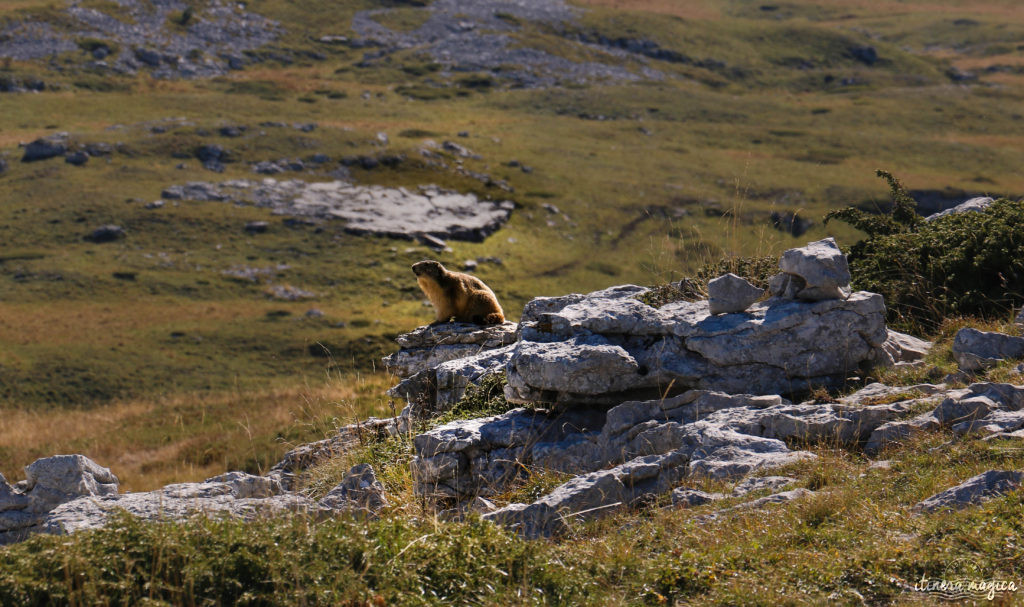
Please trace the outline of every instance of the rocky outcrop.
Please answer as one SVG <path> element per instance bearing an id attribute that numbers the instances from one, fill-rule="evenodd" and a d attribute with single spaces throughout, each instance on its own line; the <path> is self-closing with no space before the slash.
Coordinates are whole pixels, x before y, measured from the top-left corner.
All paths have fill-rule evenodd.
<path id="1" fill-rule="evenodd" d="M 388 391 L 389 395 L 404 399 L 408 403 L 402 417 L 416 420 L 427 419 L 448 410 L 461 399 L 469 385 L 477 384 L 490 375 L 503 372 L 512 352 L 511 344 L 516 340 L 517 324 L 510 322 L 499 325 L 484 327 L 467 323 L 450 323 L 423 327 L 396 337 L 401 350 L 383 359 L 386 369 L 402 378 L 401 382 Z"/>
<path id="2" fill-rule="evenodd" d="M 556 403 L 591 402 L 617 403 L 634 394 L 654 394 L 670 388 L 675 391 L 696 388 L 736 393 L 787 394 L 803 391 L 812 386 L 836 384 L 861 367 L 884 359 L 881 348 L 888 338 L 881 295 L 855 293 L 847 299 L 804 302 L 777 297 L 755 304 L 744 313 L 712 316 L 707 302 L 674 302 L 656 310 L 634 298 L 646 290 L 626 285 L 582 296 L 573 296 L 541 302 L 548 310 L 539 321 L 529 322 L 525 310 L 520 337 L 508 366 L 509 387 L 505 395 L 511 401 Z"/>
<path id="3" fill-rule="evenodd" d="M 882 296 L 869 293 L 848 293 L 849 273 L 845 258 L 830 238 L 784 253 L 780 262 L 781 273 L 773 291 L 776 296 L 748 307 L 745 312 L 713 315 L 708 301 L 677 301 L 656 309 L 637 299 L 647 290 L 630 284 L 588 294 L 536 299 L 524 308 L 519 338 L 507 367 L 509 401 L 561 405 L 581 402 L 615 404 L 632 397 L 695 388 L 733 393 L 794 394 L 815 386 L 836 384 L 865 365 L 887 364 L 913 357 L 913 347 L 926 348 L 926 341 L 911 345 L 886 330 Z"/>
<path id="4" fill-rule="evenodd" d="M 320 517 L 341 513 L 371 516 L 388 505 L 382 486 L 376 479 L 372 468 L 364 463 L 353 467 L 340 484 L 318 501 L 301 494 L 289 492 L 276 475 L 258 476 L 242 472 L 229 472 L 198 483 L 171 484 L 155 491 L 120 494 L 117 478 L 109 471 L 82 455 L 62 455 L 38 460 L 26 467 L 26 480 L 13 487 L 0 475 L 0 544 L 19 541 L 34 533 L 66 534 L 105 526 L 113 513 L 122 511 L 144 520 L 181 520 L 198 514 L 207 516 L 224 515 L 249 519 L 288 512 L 305 512 Z"/>
<path id="5" fill-rule="evenodd" d="M 1007 470 L 990 470 L 970 478 L 958 485 L 945 490 L 918 503 L 913 508 L 914 512 L 927 513 L 943 509 L 959 510 L 1017 490 L 1024 479 L 1024 472 Z"/>
<path id="6" fill-rule="evenodd" d="M 219 183 L 191 182 L 184 185 L 171 185 L 162 192 L 163 198 L 229 202 L 270 208 L 274 214 L 298 217 L 342 220 L 347 232 L 358 234 L 375 234 L 408 239 L 423 234 L 441 238 L 479 242 L 500 228 L 509 218 L 515 204 L 510 201 L 480 200 L 475 194 L 461 194 L 431 185 L 421 186 L 414 192 L 403 187 L 359 186 L 343 181 L 313 183 L 300 180 L 278 180 L 267 178 L 260 181 L 236 180 Z M 218 157 L 215 161 L 217 166 L 223 160 Z"/>
<path id="7" fill-rule="evenodd" d="M 512 344 L 516 339 L 516 323 L 506 322 L 500 325 L 482 326 L 470 323 L 452 323 L 420 327 L 411 332 L 400 335 L 395 339 L 400 347 L 399 351 L 382 359 L 388 371 L 402 377 L 409 377 L 419 372 L 434 368 L 444 362 L 476 355 L 486 350 L 491 350 Z"/>
<path id="8" fill-rule="evenodd" d="M 880 425 L 873 430 L 864 447 L 866 452 L 872 455 L 893 444 L 898 443 L 919 432 L 948 426 L 957 435 L 976 433 L 986 434 L 985 439 L 1014 435 L 1024 428 L 1024 386 L 1000 383 L 976 383 L 964 389 L 952 390 L 941 393 L 944 398 L 934 409 L 907 419 L 894 420 Z M 916 408 L 915 401 L 907 401 L 908 409 Z M 924 403 L 929 401 L 921 400 L 916 402 Z"/>
<path id="9" fill-rule="evenodd" d="M 962 370 L 972 372 L 991 367 L 1005 359 L 1024 358 L 1024 338 L 1012 336 L 996 332 L 986 332 L 971 328 L 964 328 L 957 332 L 953 345 L 953 354 Z"/>

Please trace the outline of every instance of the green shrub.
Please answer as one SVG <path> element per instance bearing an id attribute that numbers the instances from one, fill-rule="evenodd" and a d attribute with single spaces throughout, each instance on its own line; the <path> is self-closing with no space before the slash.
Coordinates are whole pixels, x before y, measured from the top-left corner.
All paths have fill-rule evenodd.
<path id="1" fill-rule="evenodd" d="M 851 207 L 826 214 L 825 223 L 835 217 L 868 234 L 867 238 L 854 244 L 848 254 L 854 288 L 881 293 L 885 298 L 890 322 L 909 330 L 933 332 L 946 317 L 960 315 L 987 317 L 1002 316 L 1024 299 L 1024 202 L 999 199 L 983 212 L 954 213 L 927 223 L 917 214 L 915 202 L 896 179 L 884 171 L 877 173 L 889 182 L 894 205 L 890 214 L 876 216 Z"/>

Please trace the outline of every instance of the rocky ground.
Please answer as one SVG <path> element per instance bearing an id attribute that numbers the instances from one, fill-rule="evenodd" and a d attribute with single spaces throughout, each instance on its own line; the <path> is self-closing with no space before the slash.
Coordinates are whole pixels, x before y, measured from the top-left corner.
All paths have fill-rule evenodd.
<path id="1" fill-rule="evenodd" d="M 80 454 L 45 458 L 26 467 L 26 479 L 12 486 L 0 478 L 0 533 L 4 542 L 19 541 L 34 532 L 65 533 L 102 526 L 116 508 L 145 519 L 181 518 L 197 512 L 254 518 L 284 511 L 302 511 L 320 517 L 342 512 L 371 516 L 389 503 L 372 467 L 359 463 L 319 501 L 297 491 L 295 480 L 312 467 L 369 441 L 413 433 L 412 475 L 415 493 L 435 506 L 443 518 L 459 518 L 469 509 L 528 538 L 563 534 L 571 524 L 671 495 L 672 507 L 691 507 L 727 497 L 688 487 L 693 480 L 710 479 L 735 484 L 730 497 L 769 493 L 702 517 L 805 498 L 813 493 L 804 487 L 781 492 L 795 479 L 762 475 L 766 471 L 817 458 L 797 445 L 826 443 L 876 456 L 918 432 L 946 428 L 955 436 L 1024 439 L 1024 386 L 978 381 L 960 389 L 943 383 L 893 386 L 875 383 L 838 400 L 793 402 L 787 398 L 844 379 L 866 366 L 916 365 L 932 344 L 888 330 L 871 294 L 849 293 L 845 259 L 828 240 L 785 252 L 766 301 L 756 303 L 749 287 L 736 289 L 738 277 L 727 278 L 728 290 L 710 289 L 724 310 L 712 315 L 708 301 L 670 303 L 659 309 L 640 302 L 645 290 L 627 285 L 585 295 L 534 299 L 520 322 L 482 329 L 471 325 L 425 327 L 398 339 L 402 349 L 384 362 L 406 380 L 392 391 L 410 402 L 400 416 L 344 427 L 333 437 L 294 449 L 264 477 L 234 471 L 199 483 L 174 484 L 153 492 L 119 494 L 115 475 Z M 469 386 L 497 374 L 507 374 L 506 398 L 529 406 L 490 416 L 450 421 L 424 431 L 416 429 L 455 406 Z M 1018 488 L 1024 472 L 992 469 L 918 503 L 915 512 L 966 507 Z M 952 349 L 965 374 L 1024 354 L 1024 338 L 966 329 L 959 333 Z M 488 499 L 504 494 L 531 469 L 569 475 L 569 479 L 531 502 L 494 503 Z M 726 344 L 728 352 L 746 352 L 739 361 L 718 354 Z M 734 377 L 742 373 L 743 384 L 713 378 Z M 673 347 L 663 345 L 671 336 L 683 340 Z M 700 359 L 701 374 L 689 371 Z"/>
<path id="2" fill-rule="evenodd" d="M 241 69 L 251 61 L 245 52 L 261 47 L 281 34 L 277 24 L 245 9 L 242 4 L 214 1 L 200 11 L 193 12 L 188 2 L 173 0 L 151 3 L 134 0 L 118 0 L 116 12 L 81 6 L 79 2 L 70 2 L 66 10 L 69 27 L 58 29 L 50 23 L 28 20 L 13 23 L 0 32 L 0 56 L 22 61 L 53 58 L 62 53 L 86 53 L 85 66 L 96 70 L 132 74 L 144 69 L 157 78 L 209 77 L 223 74 L 233 69 Z"/>

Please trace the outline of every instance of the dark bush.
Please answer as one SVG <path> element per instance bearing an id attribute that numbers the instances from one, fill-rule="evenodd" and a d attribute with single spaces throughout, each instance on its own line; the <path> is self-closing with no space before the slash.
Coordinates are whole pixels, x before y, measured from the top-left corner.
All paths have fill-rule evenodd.
<path id="1" fill-rule="evenodd" d="M 967 315 L 985 317 L 1002 317 L 1024 300 L 1024 214 L 1024 201 L 996 200 L 986 211 L 951 214 L 926 223 L 916 212 L 916 204 L 899 182 L 888 173 L 879 170 L 879 175 L 889 182 L 893 203 L 892 211 L 886 215 L 873 215 L 852 207 L 828 213 L 824 220 L 839 219 L 867 233 L 868 237 L 851 246 L 848 253 L 854 288 L 882 294 L 885 298 L 890 322 L 909 330 L 933 332 L 946 316 Z"/>

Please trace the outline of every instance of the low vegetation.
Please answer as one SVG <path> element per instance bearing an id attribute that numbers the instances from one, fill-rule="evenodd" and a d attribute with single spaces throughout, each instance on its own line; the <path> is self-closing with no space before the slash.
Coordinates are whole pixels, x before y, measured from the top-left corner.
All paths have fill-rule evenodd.
<path id="1" fill-rule="evenodd" d="M 41 536 L 0 551 L 0 603 L 24 605 L 75 604 L 139 604 L 418 605 L 422 604 L 543 605 L 675 604 L 768 605 L 796 603 L 854 605 L 936 601 L 938 596 L 913 590 L 927 580 L 1023 581 L 1024 565 L 1016 539 L 1024 532 L 1020 516 L 1024 495 L 1018 492 L 963 511 L 912 515 L 909 509 L 918 500 L 988 468 L 1024 468 L 1021 451 L 1004 442 L 952 441 L 946 434 L 928 434 L 900 449 L 889 469 L 870 469 L 861 455 L 821 445 L 814 448 L 819 460 L 780 471 L 817 493 L 793 504 L 697 520 L 723 504 L 680 510 L 658 503 L 578 527 L 563 541 L 524 541 L 494 525 L 478 521 L 441 523 L 430 512 L 410 513 L 416 505 L 398 506 L 375 522 L 341 517 L 319 522 L 301 514 L 254 523 L 199 518 L 178 523 L 153 524 L 122 517 L 105 529 L 63 537 Z M 1000 594 L 1001 604 L 1011 604 L 1019 594 Z"/>
<path id="2" fill-rule="evenodd" d="M 832 235 L 849 254 L 855 287 L 884 294 L 894 326 L 939 342 L 923 368 L 881 371 L 860 381 L 936 382 L 957 370 L 948 350 L 956 329 L 968 325 L 1009 331 L 1009 308 L 1024 301 L 1024 206 L 1024 138 L 1020 134 L 1024 76 L 1018 65 L 1024 21 L 1013 0 L 900 2 L 898 13 L 874 3 L 580 0 L 580 21 L 555 28 L 503 13 L 494 15 L 521 47 L 631 69 L 651 68 L 665 77 L 517 89 L 503 79 L 517 67 L 459 72 L 412 48 L 385 54 L 344 41 L 356 10 L 376 10 L 376 22 L 405 32 L 427 20 L 427 0 L 252 0 L 243 7 L 281 23 L 281 38 L 244 56 L 244 68 L 207 80 L 164 80 L 103 72 L 87 65 L 102 47 L 113 61 L 127 49 L 101 37 L 74 38 L 75 50 L 38 61 L 0 60 L 3 89 L 33 84 L 34 93 L 0 92 L 0 473 L 13 483 L 37 457 L 74 451 L 112 468 L 128 491 L 203 479 L 226 470 L 264 471 L 293 445 L 329 436 L 339 425 L 396 411 L 383 392 L 395 382 L 378 364 L 398 334 L 432 319 L 408 266 L 426 257 L 454 266 L 481 259 L 474 272 L 494 288 L 511 320 L 535 296 L 585 292 L 623 283 L 664 285 L 644 298 L 650 305 L 703 296 L 708 280 L 729 270 L 763 286 L 782 250 Z M 715 508 L 672 509 L 664 501 L 580 527 L 564 540 L 527 542 L 479 520 L 445 524 L 411 493 L 410 436 L 368 443 L 310 472 L 302 487 L 317 498 L 355 463 L 372 462 L 393 504 L 379 521 L 315 520 L 302 514 L 259 522 L 200 519 L 147 525 L 123 516 L 107 529 L 64 537 L 40 537 L 0 551 L 0 604 L 284 604 L 288 605 L 469 604 L 901 604 L 920 596 L 911 587 L 923 577 L 1024 580 L 1020 492 L 959 513 L 909 514 L 911 504 L 987 468 L 1024 466 L 1016 444 L 959 440 L 937 432 L 888 454 L 891 470 L 874 470 L 861 452 L 816 444 L 817 463 L 784 470 L 818 495 L 788 506 L 695 521 Z M 296 222 L 250 206 L 168 199 L 154 206 L 169 184 L 256 178 L 255 162 L 328 156 L 324 166 L 272 176 L 324 181 L 345 176 L 356 183 L 411 187 L 429 183 L 517 204 L 509 224 L 483 242 L 450 241 L 440 253 L 414 241 L 352 235 L 338 221 Z M 966 214 L 924 224 L 913 211 L 914 188 L 1003 195 L 986 215 Z M 22 164 L 19 143 L 64 131 L 74 146 L 109 144 L 80 167 L 55 159 Z M 71 29 L 62 0 L 13 0 L 0 9 L 0 29 L 30 20 Z M 496 376 L 435 423 L 508 411 Z M 498 502 L 531 500 L 565 479 L 557 474 L 533 471 Z M 198 0 L 169 15 L 168 30 L 180 33 L 202 21 L 208 4 Z M 796 214 L 813 222 L 799 238 L 773 227 L 772 212 Z M 217 144 L 229 152 L 222 174 L 202 168 L 195 150 Z M 890 168 L 891 212 L 870 214 L 839 209 L 885 207 L 886 191 L 869 176 L 877 165 Z M 125 238 L 100 245 L 84 238 L 105 223 L 123 226 Z M 404 161 L 372 169 L 340 160 L 386 154 Z M 274 299 L 272 286 L 290 285 L 314 294 L 306 300 Z M 622 58 L 621 49 L 642 38 L 654 44 L 642 58 Z M 987 380 L 1022 382 L 1014 365 L 988 370 Z M 80 6 L 116 15 L 118 2 L 83 0 Z M 442 149 L 454 141 L 481 157 L 460 158 Z M 265 233 L 244 230 L 255 221 L 269 222 Z"/>
<path id="3" fill-rule="evenodd" d="M 852 207 L 831 212 L 824 219 L 841 219 L 869 235 L 849 248 L 849 260 L 855 288 L 883 294 L 891 321 L 914 332 L 930 334 L 948 317 L 973 316 L 992 319 L 1009 317 L 1024 301 L 1024 233 L 1020 228 L 1024 223 L 1024 201 L 997 199 L 986 212 L 952 214 L 926 223 L 917 213 L 915 200 L 891 174 L 878 171 L 889 182 L 892 198 L 891 212 L 884 215 L 872 214 Z"/>

